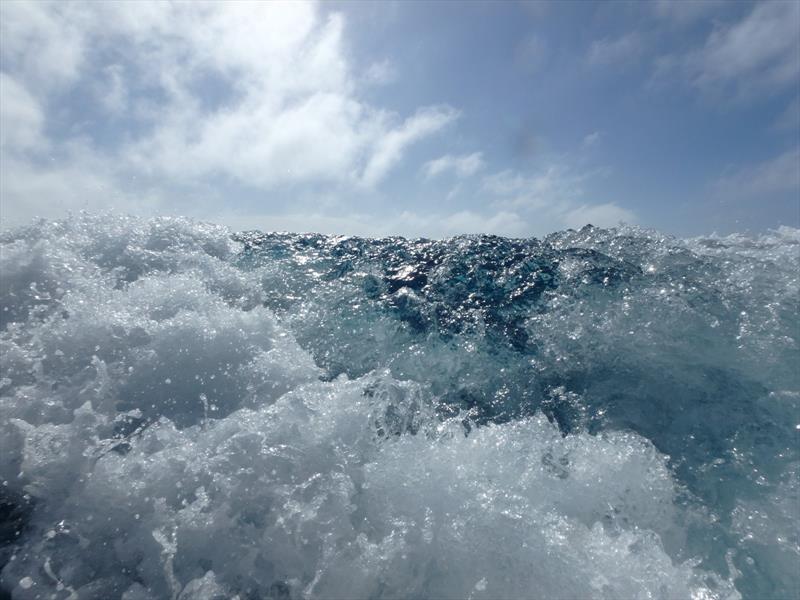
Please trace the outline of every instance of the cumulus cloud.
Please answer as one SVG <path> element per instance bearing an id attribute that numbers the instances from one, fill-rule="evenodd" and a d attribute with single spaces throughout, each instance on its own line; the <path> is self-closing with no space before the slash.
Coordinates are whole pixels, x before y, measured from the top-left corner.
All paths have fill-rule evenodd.
<path id="1" fill-rule="evenodd" d="M 37 92 L 53 91 L 75 82 L 85 61 L 86 45 L 86 25 L 93 18 L 85 12 L 86 6 L 72 3 L 5 2 L 0 5 L 0 36 L 4 71 L 11 68 L 18 74 L 24 74 L 28 86 Z"/>
<path id="2" fill-rule="evenodd" d="M 5 227 L 37 216 L 58 217 L 67 211 L 115 209 L 136 214 L 177 213 L 220 221 L 236 228 L 284 229 L 367 235 L 399 234 L 434 237 L 479 232 L 518 236 L 543 235 L 593 210 L 614 214 L 614 204 L 591 205 L 582 198 L 581 176 L 557 165 L 532 174 L 508 171 L 484 177 L 462 205 L 454 205 L 455 190 L 441 202 L 448 208 L 388 207 L 389 198 L 381 188 L 417 144 L 453 125 L 461 115 L 458 109 L 444 104 L 426 104 L 398 113 L 366 100 L 365 87 L 389 82 L 398 75 L 389 61 L 371 63 L 358 73 L 345 40 L 348 25 L 340 14 L 323 11 L 315 2 L 216 3 L 1 2 L 0 9 L 2 65 L 0 79 L 0 219 Z M 450 174 L 458 179 L 474 176 L 485 168 L 483 154 L 442 154 L 421 166 L 427 178 Z M 538 56 L 545 50 L 539 38 L 530 38 L 527 50 Z M 613 43 L 598 53 L 598 60 L 608 60 Z"/>
<path id="3" fill-rule="evenodd" d="M 460 178 L 464 178 L 473 175 L 484 167 L 484 161 L 481 153 L 477 152 L 466 155 L 455 155 L 447 154 L 424 164 L 422 169 L 426 178 L 432 178 L 445 173 L 450 172 Z"/>
<path id="4" fill-rule="evenodd" d="M 109 195 L 132 200 L 129 209 L 135 212 L 142 181 L 163 182 L 161 198 L 183 186 L 195 190 L 222 181 L 267 193 L 288 185 L 332 185 L 370 188 L 378 185 L 404 158 L 410 146 L 442 129 L 459 115 L 456 109 L 444 105 L 422 106 L 407 117 L 365 102 L 359 88 L 365 78 L 354 72 L 343 42 L 345 23 L 340 14 L 325 15 L 313 2 L 225 3 L 111 3 L 9 2 L 0 4 L 2 33 L 3 162 L 20 168 L 6 171 L 7 178 L 21 178 L 20 172 L 50 184 L 62 175 L 65 190 L 83 170 L 116 190 Z M 23 181 L 5 185 L 4 214 L 29 213 L 17 204 L 25 202 Z M 387 80 L 392 73 L 389 63 L 370 66 L 366 78 Z M 44 151 L 58 154 L 58 167 L 43 159 Z M 40 203 L 31 202 L 44 209 L 42 214 L 58 214 Z M 70 127 L 47 127 L 57 119 Z M 112 119 L 114 136 L 106 136 Z"/>
<path id="5" fill-rule="evenodd" d="M 286 183 L 317 181 L 351 181 L 376 186 L 402 158 L 408 146 L 440 129 L 457 115 L 453 108 L 437 106 L 424 107 L 398 124 L 398 116 L 361 102 L 342 45 L 344 20 L 336 13 L 323 21 L 312 5 L 292 3 L 285 5 L 224 3 L 205 15 L 206 28 L 186 27 L 183 42 L 192 57 L 187 66 L 196 79 L 215 70 L 230 82 L 237 96 L 221 110 L 205 111 L 189 93 L 192 80 L 182 68 L 179 76 L 170 81 L 175 99 L 171 111 L 153 134 L 133 148 L 133 158 L 144 167 L 186 177 L 218 173 L 233 177 L 246 184 L 267 188 Z M 169 72 L 177 72 L 183 59 L 168 57 Z M 255 5 L 261 14 L 252 14 Z"/>

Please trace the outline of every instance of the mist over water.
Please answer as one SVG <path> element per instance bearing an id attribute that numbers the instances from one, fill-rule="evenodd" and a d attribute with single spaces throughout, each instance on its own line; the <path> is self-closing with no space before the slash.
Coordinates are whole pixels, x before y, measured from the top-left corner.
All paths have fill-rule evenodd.
<path id="1" fill-rule="evenodd" d="M 441 241 L 249 233 L 183 220 L 83 215 L 62 222 L 46 221 L 0 233 L 0 590 L 14 598 L 180 599 L 423 598 L 797 598 L 800 585 L 800 231 L 786 227 L 757 237 L 739 235 L 680 240 L 637 228 L 567 230 L 541 240 L 469 235 Z"/>

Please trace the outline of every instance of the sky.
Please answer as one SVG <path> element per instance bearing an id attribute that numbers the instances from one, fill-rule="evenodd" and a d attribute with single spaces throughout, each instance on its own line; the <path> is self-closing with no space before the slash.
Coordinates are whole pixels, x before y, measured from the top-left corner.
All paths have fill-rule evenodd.
<path id="1" fill-rule="evenodd" d="M 470 232 L 526 237 L 586 225 L 635 224 L 678 236 L 761 231 L 783 225 L 800 228 L 800 2 L 507 2 L 313 2 L 269 3 L 24 2 L 0 1 L 0 227 L 14 227 L 40 217 L 57 219 L 82 210 L 142 215 L 183 215 L 243 230 L 290 231 L 372 236 L 443 237 Z"/>

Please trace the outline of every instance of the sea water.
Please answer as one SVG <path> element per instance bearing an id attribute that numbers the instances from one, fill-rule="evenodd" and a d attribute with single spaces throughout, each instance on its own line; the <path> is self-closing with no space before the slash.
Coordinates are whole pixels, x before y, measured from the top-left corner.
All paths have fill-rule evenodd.
<path id="1" fill-rule="evenodd" d="M 82 214 L 63 221 L 43 221 L 0 233 L 0 590 L 14 598 L 96 599 L 511 598 L 798 598 L 800 588 L 800 231 L 786 227 L 760 236 L 731 235 L 682 240 L 636 228 L 567 230 L 540 240 L 467 235 L 441 241 L 246 232 L 175 218 L 147 219 Z"/>

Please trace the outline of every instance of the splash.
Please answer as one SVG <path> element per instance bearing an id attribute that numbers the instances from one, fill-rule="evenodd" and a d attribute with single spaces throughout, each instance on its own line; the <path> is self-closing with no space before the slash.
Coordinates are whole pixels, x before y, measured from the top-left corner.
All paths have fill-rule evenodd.
<path id="1" fill-rule="evenodd" d="M 535 241 L 472 235 L 443 241 L 242 233 L 185 220 L 82 215 L 62 222 L 44 222 L 0 233 L 0 353 L 0 587 L 14 598 L 387 598 L 410 597 L 465 598 L 750 598 L 799 596 L 800 382 L 800 232 L 786 227 L 757 238 L 738 236 L 678 240 L 640 229 L 566 231 Z"/>

